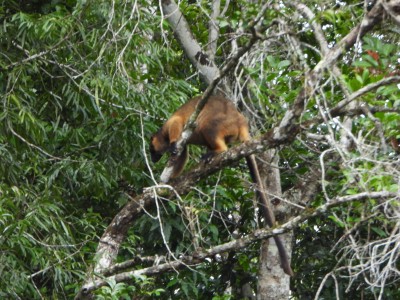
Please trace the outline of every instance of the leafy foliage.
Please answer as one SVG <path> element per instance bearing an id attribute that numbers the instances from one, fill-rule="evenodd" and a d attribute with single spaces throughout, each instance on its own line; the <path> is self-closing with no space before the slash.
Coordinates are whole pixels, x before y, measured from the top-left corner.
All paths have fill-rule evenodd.
<path id="1" fill-rule="evenodd" d="M 147 186 L 154 184 L 150 173 L 159 174 L 163 163 L 148 168 L 146 153 L 146 140 L 176 108 L 201 90 L 203 86 L 165 21 L 152 1 L 112 1 L 76 0 L 20 1 L 1 1 L 0 12 L 0 92 L 2 101 L 0 132 L 0 298 L 43 299 L 71 299 L 79 288 L 94 257 L 99 237 L 120 208 Z M 169 259 L 202 248 L 212 247 L 253 231 L 260 226 L 247 173 L 244 166 L 225 169 L 201 182 L 188 195 L 178 199 L 158 199 L 159 208 L 142 215 L 131 229 L 118 257 L 121 262 L 136 257 L 169 255 Z M 399 176 L 394 164 L 399 155 L 387 143 L 387 138 L 400 138 L 400 117 L 398 113 L 400 94 L 398 85 L 383 85 L 361 99 L 372 108 L 385 108 L 371 116 L 367 114 L 354 116 L 352 132 L 356 145 L 347 153 L 335 148 L 332 143 L 301 136 L 293 143 L 280 149 L 282 187 L 286 192 L 298 186 L 305 176 L 324 162 L 326 152 L 336 152 L 329 160 L 323 189 L 308 204 L 312 209 L 330 198 L 370 191 L 399 191 Z M 333 299 L 338 289 L 340 298 L 357 297 L 362 290 L 364 299 L 373 299 L 381 290 L 371 288 L 361 275 L 349 284 L 345 267 L 355 267 L 359 261 L 353 259 L 353 253 L 341 236 L 355 229 L 357 242 L 364 246 L 373 241 L 388 238 L 397 221 L 386 217 L 398 207 L 397 203 L 381 203 L 371 200 L 343 205 L 319 218 L 310 219 L 297 230 L 293 263 L 297 273 L 292 282 L 293 296 L 301 300 L 314 296 L 326 274 L 332 274 L 325 282 L 321 298 Z M 254 119 L 256 135 L 265 132 L 280 122 L 302 88 L 306 69 L 314 67 L 321 57 L 313 31 L 307 20 L 287 17 L 294 15 L 293 8 L 282 6 L 281 10 L 269 9 L 264 21 L 268 26 L 278 19 L 288 27 L 272 27 L 265 32 L 265 41 L 259 43 L 232 74 L 230 79 L 245 112 Z M 255 289 L 259 259 L 259 245 L 255 244 L 245 249 L 220 256 L 201 265 L 157 276 L 133 278 L 128 284 L 111 280 L 95 293 L 98 299 L 129 299 L 134 295 L 151 298 L 160 296 L 178 299 L 227 299 L 240 297 L 239 287 L 248 284 Z M 308 102 L 302 121 L 311 121 L 346 98 L 338 81 L 353 92 L 385 78 L 399 74 L 399 39 L 382 27 L 381 34 L 370 34 L 361 43 L 362 48 L 349 51 L 338 66 L 344 78 L 335 78 L 327 72 L 324 76 L 325 82 Z M 243 33 L 260 8 L 257 1 L 232 1 L 218 21 L 221 31 L 216 61 L 221 66 L 232 50 L 248 41 L 249 35 Z M 330 47 L 345 36 L 360 20 L 364 12 L 358 2 L 306 1 L 318 13 L 316 20 L 322 24 Z M 182 1 L 180 8 L 187 19 L 192 21 L 191 28 L 200 45 L 208 45 L 209 1 Z M 340 139 L 342 127 L 339 118 L 310 126 L 309 135 L 329 136 L 335 143 Z M 385 283 L 384 296 L 388 298 L 400 297 L 393 277 Z M 296 36 L 302 52 L 301 57 L 289 45 L 287 31 Z M 201 150 L 191 148 L 191 156 L 195 162 Z M 148 267 L 144 261 L 134 267 Z"/>
<path id="2" fill-rule="evenodd" d="M 2 271 L 1 296 L 31 298 L 73 294 L 85 271 L 88 259 L 95 249 L 97 236 L 127 198 L 119 187 L 126 181 L 137 187 L 132 193 L 139 192 L 149 181 L 143 174 L 145 167 L 142 148 L 135 142 L 142 139 L 141 122 L 149 122 L 144 131 L 145 136 L 155 129 L 155 116 L 166 117 L 170 106 L 182 101 L 192 89 L 182 80 L 171 80 L 159 72 L 176 53 L 150 40 L 151 33 L 157 30 L 160 21 L 145 8 L 141 6 L 138 16 L 120 6 L 112 18 L 108 13 L 115 8 L 107 1 L 61 1 L 37 2 L 27 5 L 13 2 L 2 3 L 1 55 L 0 64 L 2 69 L 0 84 L 2 99 L 0 147 L 1 209 Z M 155 111 L 146 111 L 149 106 L 155 107 Z M 139 22 L 139 17 L 144 17 L 147 22 Z M 135 44 L 135 51 L 128 50 Z M 157 98 L 157 106 L 152 105 Z"/>

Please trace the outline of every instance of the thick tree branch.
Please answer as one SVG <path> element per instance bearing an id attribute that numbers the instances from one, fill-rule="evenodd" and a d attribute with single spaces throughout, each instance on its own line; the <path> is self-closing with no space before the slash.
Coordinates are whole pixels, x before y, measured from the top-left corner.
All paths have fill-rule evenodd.
<path id="1" fill-rule="evenodd" d="M 219 75 L 219 70 L 214 61 L 210 59 L 195 38 L 194 38 L 189 25 L 185 18 L 180 11 L 179 7 L 174 0 L 162 0 L 161 3 L 162 12 L 172 28 L 177 39 L 180 43 L 191 63 L 199 70 L 201 78 L 209 85 L 213 79 Z"/>
<path id="2" fill-rule="evenodd" d="M 165 263 L 168 259 L 164 256 L 159 256 L 155 255 L 157 256 L 148 256 L 144 257 L 140 256 L 135 256 L 133 259 L 125 261 L 121 263 L 118 263 L 113 265 L 109 268 L 105 270 L 104 271 L 103 276 L 111 276 L 121 272 L 125 270 L 131 269 L 141 263 L 142 264 L 147 264 L 158 265 L 161 263 Z"/>
<path id="3" fill-rule="evenodd" d="M 109 254 L 117 253 L 119 246 L 131 225 L 138 215 L 142 214 L 144 210 L 148 210 L 155 206 L 155 194 L 161 194 L 166 198 L 172 198 L 176 193 L 181 194 L 188 193 L 198 181 L 212 174 L 225 167 L 234 165 L 241 159 L 251 154 L 264 152 L 265 150 L 291 142 L 289 141 L 275 140 L 271 139 L 273 130 L 272 130 L 258 138 L 232 148 L 216 157 L 205 166 L 204 163 L 200 163 L 179 179 L 172 180 L 169 185 L 151 187 L 146 189 L 143 194 L 136 197 L 123 208 L 109 225 L 100 241 L 97 253 L 101 254 L 100 250 L 103 249 L 107 250 Z M 99 268 L 97 272 L 102 273 L 110 267 L 113 260 L 111 256 L 106 256 L 112 260 L 107 262 L 107 268 Z M 353 196 L 339 198 L 342 202 L 353 201 Z M 298 125 L 291 138 L 294 139 L 301 129 Z M 124 269 L 123 264 L 121 268 L 119 265 L 116 269 Z M 133 261 L 127 263 L 131 268 Z M 280 231 L 276 234 L 280 234 L 287 231 Z M 368 194 L 360 194 L 364 196 Z M 112 243 L 107 242 L 112 240 Z M 87 285 L 82 288 L 85 289 Z"/>

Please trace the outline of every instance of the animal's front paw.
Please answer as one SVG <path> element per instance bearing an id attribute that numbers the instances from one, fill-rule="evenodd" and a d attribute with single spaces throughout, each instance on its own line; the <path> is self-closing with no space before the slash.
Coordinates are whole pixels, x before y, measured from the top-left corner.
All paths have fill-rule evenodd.
<path id="1" fill-rule="evenodd" d="M 201 159 L 203 161 L 206 163 L 208 163 L 214 158 L 216 154 L 213 152 L 208 152 L 202 156 Z"/>
<path id="2" fill-rule="evenodd" d="M 170 151 L 171 155 L 175 156 L 178 155 L 179 152 L 177 147 L 177 143 L 175 142 L 174 142 L 170 144 L 169 153 Z"/>

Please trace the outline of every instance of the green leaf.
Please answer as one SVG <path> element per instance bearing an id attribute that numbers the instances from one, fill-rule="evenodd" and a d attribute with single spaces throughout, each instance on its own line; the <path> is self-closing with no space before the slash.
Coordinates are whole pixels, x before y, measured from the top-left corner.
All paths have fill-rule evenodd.
<path id="1" fill-rule="evenodd" d="M 278 69 L 282 69 L 287 67 L 291 65 L 291 61 L 287 60 L 282 60 L 284 61 L 280 61 L 278 64 Z"/>
<path id="2" fill-rule="evenodd" d="M 370 228 L 381 237 L 383 238 L 387 237 L 387 234 L 380 228 L 373 226 Z"/>

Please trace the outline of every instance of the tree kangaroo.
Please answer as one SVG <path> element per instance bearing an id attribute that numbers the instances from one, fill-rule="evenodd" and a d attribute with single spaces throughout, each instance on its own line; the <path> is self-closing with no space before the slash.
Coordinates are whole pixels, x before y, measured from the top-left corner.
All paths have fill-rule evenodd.
<path id="1" fill-rule="evenodd" d="M 187 144 L 193 144 L 207 147 L 208 151 L 204 158 L 209 158 L 228 149 L 227 145 L 235 141 L 245 142 L 251 139 L 250 138 L 248 123 L 245 117 L 239 112 L 231 101 L 221 96 L 211 96 L 208 100 L 196 119 L 197 125 L 192 134 L 188 139 Z M 186 123 L 194 111 L 201 97 L 195 97 L 180 107 L 155 134 L 151 137 L 150 150 L 151 158 L 153 162 L 159 161 L 163 154 L 168 151 L 172 155 L 176 156 L 173 171 L 171 178 L 177 177 L 182 171 L 184 167 L 188 156 L 186 145 L 179 157 L 177 153 L 176 143 L 180 137 Z M 269 227 L 273 227 L 275 223 L 275 218 L 270 206 L 269 202 L 264 193 L 264 187 L 260 177 L 254 154 L 245 158 L 254 184 L 257 184 L 256 194 L 262 209 L 263 215 Z M 281 265 L 285 273 L 292 276 L 293 272 L 290 266 L 288 255 L 279 236 L 274 236 L 275 242 L 278 248 L 281 261 Z"/>

